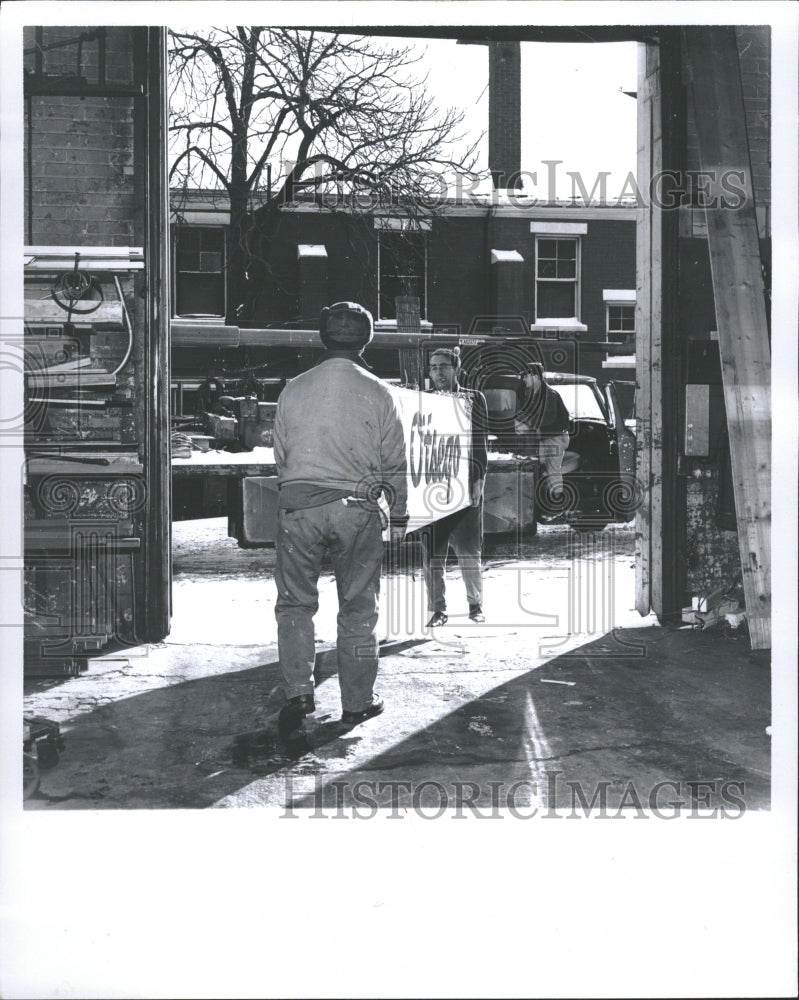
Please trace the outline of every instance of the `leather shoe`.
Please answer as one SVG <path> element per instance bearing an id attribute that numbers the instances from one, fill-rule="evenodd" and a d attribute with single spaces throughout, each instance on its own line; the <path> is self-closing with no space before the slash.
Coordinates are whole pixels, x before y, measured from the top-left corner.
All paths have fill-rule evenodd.
<path id="1" fill-rule="evenodd" d="M 315 702 L 312 694 L 304 694 L 290 698 L 280 711 L 278 718 L 279 733 L 284 736 L 299 728 L 304 717 L 315 712 Z"/>
<path id="2" fill-rule="evenodd" d="M 445 625 L 448 620 L 447 614 L 442 611 L 436 611 L 429 620 L 426 627 L 429 628 L 441 626 Z"/>
<path id="3" fill-rule="evenodd" d="M 360 711 L 351 711 L 343 710 L 341 719 L 342 723 L 353 725 L 358 724 L 383 712 L 385 707 L 382 699 L 373 693 L 371 703 L 367 708 Z"/>

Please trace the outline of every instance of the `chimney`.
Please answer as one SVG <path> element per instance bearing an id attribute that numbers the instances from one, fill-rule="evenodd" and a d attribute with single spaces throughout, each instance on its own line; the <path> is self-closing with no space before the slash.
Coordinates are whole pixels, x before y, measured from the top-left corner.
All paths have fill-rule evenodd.
<path id="1" fill-rule="evenodd" d="M 489 53 L 489 103 L 488 156 L 494 189 L 516 189 L 521 187 L 520 173 L 521 169 L 521 88 L 520 43 L 516 41 L 493 41 L 488 43 Z"/>

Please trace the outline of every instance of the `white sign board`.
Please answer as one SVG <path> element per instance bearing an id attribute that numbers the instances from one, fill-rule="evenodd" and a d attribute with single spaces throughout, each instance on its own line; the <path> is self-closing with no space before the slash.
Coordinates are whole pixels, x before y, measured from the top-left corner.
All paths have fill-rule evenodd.
<path id="1" fill-rule="evenodd" d="M 446 515 L 469 506 L 469 462 L 471 446 L 471 421 L 472 399 L 467 393 L 452 394 L 427 392 L 390 386 L 391 393 L 398 405 L 404 429 L 408 462 L 408 531 L 416 530 Z"/>

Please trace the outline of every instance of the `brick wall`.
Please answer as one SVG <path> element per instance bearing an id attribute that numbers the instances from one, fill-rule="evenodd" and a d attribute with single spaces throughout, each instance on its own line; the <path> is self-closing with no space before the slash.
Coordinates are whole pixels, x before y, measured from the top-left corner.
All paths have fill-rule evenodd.
<path id="1" fill-rule="evenodd" d="M 126 97 L 31 96 L 25 103 L 25 123 L 26 243 L 34 245 L 67 244 L 132 245 L 135 202 L 133 175 L 133 99 Z M 90 85 L 100 82 L 101 56 L 99 39 L 92 37 L 95 29 L 84 27 L 25 28 L 24 37 L 26 75 L 38 69 L 57 87 L 58 78 L 80 76 Z M 105 29 L 105 82 L 127 84 L 133 82 L 133 46 L 132 28 Z"/>
<path id="2" fill-rule="evenodd" d="M 24 28 L 24 70 L 32 73 L 39 65 L 43 72 L 50 76 L 79 76 L 91 84 L 100 81 L 102 54 L 101 38 L 105 47 L 104 71 L 106 83 L 131 83 L 133 79 L 133 55 L 132 32 L 130 28 L 94 26 L 65 26 L 51 25 L 38 28 L 32 26 Z"/>
<path id="3" fill-rule="evenodd" d="M 603 289 L 636 289 L 635 237 L 635 223 L 615 220 L 590 220 L 586 234 L 582 238 L 582 271 L 581 290 L 582 304 L 581 319 L 588 327 L 588 333 L 580 335 L 580 342 L 604 342 L 606 338 L 606 308 L 603 296 Z M 605 353 L 587 350 L 580 353 L 579 372 L 602 380 L 608 378 L 608 373 L 601 368 Z"/>
<path id="4" fill-rule="evenodd" d="M 530 231 L 530 217 L 490 217 L 473 215 L 434 218 L 428 234 L 427 319 L 436 326 L 456 327 L 467 334 L 476 319 L 493 315 L 491 250 L 517 250 L 523 258 L 512 298 L 503 297 L 503 313 L 520 317 L 531 324 L 535 289 L 535 237 Z M 329 302 L 347 298 L 361 302 L 377 316 L 377 234 L 372 217 L 304 211 L 283 212 L 260 250 L 267 265 L 261 278 L 256 307 L 246 324 L 255 327 L 309 326 L 301 305 L 301 265 L 297 258 L 297 244 L 323 244 L 327 251 L 327 285 Z M 606 320 L 603 290 L 607 288 L 635 289 L 635 221 L 590 219 L 586 235 L 581 237 L 581 290 L 580 317 L 589 329 L 574 338 L 580 373 L 603 378 L 604 352 L 581 350 L 581 344 L 605 341 Z M 568 215 L 562 221 L 574 221 L 577 216 Z"/>
<path id="5" fill-rule="evenodd" d="M 489 44 L 489 100 L 488 161 L 495 188 L 505 188 L 517 185 L 508 183 L 521 169 L 521 60 L 520 42 L 494 42 Z"/>
<path id="6" fill-rule="evenodd" d="M 135 198 L 133 175 L 133 102 L 128 98 L 76 97 L 32 97 L 26 104 L 26 137 L 31 136 L 25 150 L 26 206 L 29 214 L 24 241 L 31 245 L 85 245 L 118 246 L 133 245 Z"/>
<path id="7" fill-rule="evenodd" d="M 463 333 L 468 332 L 473 320 L 488 313 L 490 298 L 490 256 L 484 219 L 452 217 L 434 220 L 428 254 L 428 318 L 435 324 L 458 325 Z"/>
<path id="8" fill-rule="evenodd" d="M 749 141 L 753 183 L 756 205 L 771 205 L 770 172 L 770 99 L 771 95 L 770 78 L 770 28 L 766 26 L 740 26 L 735 29 L 741 67 L 741 78 L 745 109 L 747 133 Z"/>
<path id="9" fill-rule="evenodd" d="M 710 478 L 697 479 L 689 477 L 686 482 L 685 506 L 687 533 L 686 560 L 686 586 L 685 597 L 706 593 L 725 583 L 732 583 L 740 569 L 740 557 L 736 531 L 723 529 L 718 525 L 719 485 L 718 472 Z"/>
<path id="10" fill-rule="evenodd" d="M 771 205 L 770 166 L 771 155 L 770 138 L 770 102 L 771 96 L 770 73 L 770 27 L 765 25 L 751 25 L 735 27 L 736 38 L 739 55 L 746 124 L 749 146 L 755 204 L 759 207 Z M 696 170 L 700 168 L 699 147 L 693 111 L 689 101 L 687 140 L 687 169 Z"/>
<path id="11" fill-rule="evenodd" d="M 490 249 L 518 251 L 524 259 L 521 270 L 519 314 L 530 324 L 533 316 L 535 245 L 529 218 L 493 218 L 488 226 L 484 218 L 444 218 L 434 223 L 429 262 L 430 318 L 435 323 L 458 324 L 465 333 L 475 317 L 489 315 L 491 310 L 490 281 Z M 606 330 L 605 307 L 602 293 L 605 288 L 635 289 L 635 223 L 615 220 L 589 220 L 586 234 L 581 237 L 581 319 L 588 327 L 588 332 L 577 337 L 577 352 L 580 343 L 604 341 Z M 601 378 L 604 354 L 586 351 L 580 355 L 579 372 Z"/>
<path id="12" fill-rule="evenodd" d="M 303 324 L 300 303 L 300 263 L 297 257 L 297 244 L 322 244 L 327 250 L 327 285 L 329 301 L 350 300 L 359 301 L 376 314 L 377 307 L 376 237 L 371 217 L 354 217 L 316 212 L 286 212 L 281 214 L 273 231 L 262 245 L 261 252 L 268 265 L 262 279 L 255 310 L 247 324 L 254 327 L 289 327 Z"/>

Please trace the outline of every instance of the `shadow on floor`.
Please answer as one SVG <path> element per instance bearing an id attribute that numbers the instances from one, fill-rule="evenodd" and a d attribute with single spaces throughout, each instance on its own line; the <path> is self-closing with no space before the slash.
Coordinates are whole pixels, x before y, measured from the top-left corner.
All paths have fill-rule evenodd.
<path id="1" fill-rule="evenodd" d="M 506 807 L 512 786 L 514 803 L 584 812 L 587 804 L 615 810 L 654 809 L 665 817 L 714 808 L 735 819 L 747 810 L 770 808 L 770 680 L 769 653 L 751 652 L 745 631 L 739 635 L 655 628 L 626 630 L 604 636 L 492 690 L 375 757 L 364 766 L 292 800 L 294 808 L 379 805 L 430 809 L 473 802 L 481 815 L 497 801 Z"/>
<path id="2" fill-rule="evenodd" d="M 337 780 L 338 790 L 323 786 L 324 804 L 340 803 L 359 781 L 410 781 L 410 799 L 418 782 L 474 781 L 481 803 L 491 794 L 487 782 L 535 781 L 548 806 L 572 807 L 577 793 L 589 802 L 601 791 L 610 806 L 651 807 L 650 794 L 659 781 L 675 783 L 659 792 L 655 804 L 662 807 L 676 798 L 742 811 L 728 796 L 750 809 L 768 808 L 770 793 L 770 675 L 768 654 L 752 653 L 746 639 L 691 631 L 646 628 L 604 636 L 487 692 L 353 769 L 345 768 L 359 730 L 345 730 L 336 719 L 317 715 L 305 744 L 287 749 L 276 740 L 276 718 L 282 699 L 266 694 L 280 683 L 277 663 L 194 680 L 123 699 L 78 717 L 65 726 L 66 753 L 25 808 L 205 808 L 267 775 L 292 767 L 307 774 L 301 754 L 310 749 L 326 771 L 322 778 Z M 317 655 L 317 684 L 336 673 L 335 651 Z M 318 805 L 300 797 L 295 806 Z M 709 782 L 711 787 L 688 786 L 695 781 Z"/>

